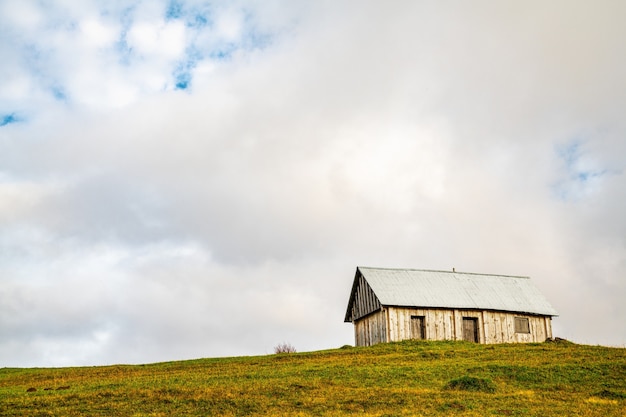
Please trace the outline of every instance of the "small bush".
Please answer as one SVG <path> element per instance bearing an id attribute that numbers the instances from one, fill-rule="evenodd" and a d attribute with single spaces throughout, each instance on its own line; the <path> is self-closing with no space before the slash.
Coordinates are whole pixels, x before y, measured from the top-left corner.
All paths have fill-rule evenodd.
<path id="1" fill-rule="evenodd" d="M 601 398 L 615 400 L 626 399 L 626 394 L 605 389 L 595 393 L 594 396 Z"/>
<path id="2" fill-rule="evenodd" d="M 565 345 L 571 345 L 575 344 L 571 342 L 566 339 L 558 337 L 553 337 L 555 338 L 548 338 L 544 341 L 547 343 L 555 343 Z"/>
<path id="3" fill-rule="evenodd" d="M 274 352 L 275 354 L 296 353 L 296 351 L 295 347 L 288 343 L 282 343 L 274 347 Z"/>
<path id="4" fill-rule="evenodd" d="M 446 384 L 445 389 L 455 390 L 472 391 L 477 391 L 491 393 L 495 392 L 496 389 L 494 383 L 490 379 L 486 379 L 467 376 L 464 376 L 459 378 L 451 380 Z"/>

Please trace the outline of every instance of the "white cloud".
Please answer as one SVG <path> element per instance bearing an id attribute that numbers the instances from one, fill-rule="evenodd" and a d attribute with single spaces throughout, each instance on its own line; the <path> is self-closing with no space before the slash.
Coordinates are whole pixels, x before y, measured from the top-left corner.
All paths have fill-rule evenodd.
<path id="1" fill-rule="evenodd" d="M 242 22 L 243 18 L 240 11 L 231 9 L 229 10 L 225 10 L 220 13 L 216 19 L 215 24 L 215 30 L 218 37 L 231 42 L 237 42 L 240 38 L 243 27 Z"/>
<path id="2" fill-rule="evenodd" d="M 15 2 L 2 2 L 0 6 L 3 16 L 10 17 L 10 19 L 2 19 L 4 20 L 8 20 L 13 26 L 19 30 L 31 31 L 37 29 L 45 20 L 44 14 L 39 7 L 36 6 L 34 1 L 26 0 L 25 1 Z"/>
<path id="3" fill-rule="evenodd" d="M 97 48 L 106 47 L 111 47 L 115 42 L 119 40 L 120 34 L 120 29 L 119 25 L 108 25 L 95 18 L 88 18 L 80 23 L 80 40 L 88 47 L 93 47 Z"/>
<path id="4" fill-rule="evenodd" d="M 133 24 L 129 30 L 127 36 L 127 40 L 131 48 L 136 49 L 137 53 L 146 59 L 157 59 L 174 60 L 181 57 L 186 47 L 185 27 L 182 22 L 173 22 L 165 23 L 161 21 L 151 22 L 141 21 Z"/>

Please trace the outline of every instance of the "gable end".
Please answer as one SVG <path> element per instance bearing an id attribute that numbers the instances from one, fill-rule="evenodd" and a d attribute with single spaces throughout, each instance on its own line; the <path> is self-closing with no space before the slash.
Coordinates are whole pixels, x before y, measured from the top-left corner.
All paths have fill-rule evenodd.
<path id="1" fill-rule="evenodd" d="M 364 277 L 359 268 L 357 268 L 348 305 L 344 322 L 353 322 L 374 312 L 380 310 L 381 304 L 378 298 Z"/>

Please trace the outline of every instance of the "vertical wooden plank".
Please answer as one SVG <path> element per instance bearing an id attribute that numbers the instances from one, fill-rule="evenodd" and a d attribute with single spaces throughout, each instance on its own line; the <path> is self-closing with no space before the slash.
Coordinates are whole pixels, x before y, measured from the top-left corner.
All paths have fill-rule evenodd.
<path id="1" fill-rule="evenodd" d="M 360 287 L 360 301 L 362 310 L 362 314 L 366 315 L 368 313 L 367 298 L 367 287 L 365 281 L 363 281 L 363 283 Z"/>
<path id="2" fill-rule="evenodd" d="M 402 326 L 402 340 L 411 339 L 412 337 L 410 326 L 411 326 L 411 315 L 414 311 L 410 309 L 403 309 L 402 314 L 401 322 Z"/>
<path id="3" fill-rule="evenodd" d="M 359 298 L 360 298 L 359 293 L 361 285 L 361 278 L 360 278 L 356 288 L 355 291 L 354 310 L 354 312 L 356 317 L 361 317 L 359 304 L 360 302 Z"/>
<path id="4" fill-rule="evenodd" d="M 459 327 L 457 322 L 456 317 L 458 313 L 458 310 L 453 310 L 452 313 L 452 340 L 459 340 L 458 336 L 457 335 L 458 329 Z"/>
<path id="5" fill-rule="evenodd" d="M 544 317 L 544 320 L 546 332 L 546 339 L 549 338 L 553 338 L 552 329 L 552 318 L 550 317 Z"/>
<path id="6" fill-rule="evenodd" d="M 448 317 L 449 321 L 449 331 L 447 336 L 447 340 L 454 340 L 454 333 L 455 329 L 454 322 L 454 313 L 453 311 L 449 311 Z"/>
<path id="7" fill-rule="evenodd" d="M 501 343 L 502 336 L 501 329 L 501 324 L 503 319 L 502 315 L 498 312 L 493 312 L 491 316 L 492 318 L 490 329 L 490 343 Z"/>
<path id="8" fill-rule="evenodd" d="M 363 322 L 361 321 L 359 321 L 357 325 L 358 339 L 358 345 L 361 346 L 365 346 L 365 340 L 363 336 Z"/>
<path id="9" fill-rule="evenodd" d="M 359 333 L 361 342 L 361 346 L 368 346 L 368 341 L 366 337 L 365 327 L 366 325 L 365 321 L 361 320 L 360 322 L 359 320 Z"/>
<path id="10" fill-rule="evenodd" d="M 385 327 L 385 342 L 387 342 L 391 341 L 390 336 L 390 332 L 389 327 L 390 329 L 389 316 L 389 309 L 384 307 L 383 311 Z"/>
<path id="11" fill-rule="evenodd" d="M 426 325 L 426 331 L 428 335 L 429 340 L 437 340 L 437 330 L 436 326 L 437 322 L 437 317 L 435 314 L 434 310 L 430 309 L 426 310 L 427 316 L 426 320 L 429 322 Z"/>
<path id="12" fill-rule="evenodd" d="M 370 337 L 372 341 L 372 344 L 377 344 L 378 342 L 378 336 L 377 319 L 375 315 L 371 315 L 370 324 Z"/>
<path id="13" fill-rule="evenodd" d="M 515 335 L 510 333 L 509 329 L 511 328 L 511 322 L 513 318 L 511 314 L 503 313 L 500 316 L 500 343 L 511 343 L 515 342 Z"/>
<path id="14" fill-rule="evenodd" d="M 448 327 L 447 324 L 448 310 L 440 309 L 438 309 L 437 312 L 438 320 L 437 318 L 438 324 L 438 340 L 445 340 L 446 338 L 446 332 Z"/>
<path id="15" fill-rule="evenodd" d="M 366 314 L 366 311 L 364 305 L 364 300 L 365 281 L 363 277 L 361 277 L 358 291 L 359 297 L 359 314 L 362 316 Z"/>
<path id="16" fill-rule="evenodd" d="M 396 337 L 395 341 L 401 341 L 402 339 L 402 329 L 404 324 L 402 319 L 403 315 L 403 309 L 396 309 L 394 310 L 395 324 L 395 331 Z"/>
<path id="17" fill-rule="evenodd" d="M 502 343 L 512 343 L 516 341 L 515 336 L 510 330 L 514 326 L 514 322 L 512 325 L 513 317 L 511 314 L 506 314 L 502 313 L 501 316 L 501 337 Z"/>
<path id="18" fill-rule="evenodd" d="M 491 338 L 490 343 L 502 343 L 502 327 L 503 315 L 498 312 L 494 312 L 492 315 L 491 330 Z"/>
<path id="19" fill-rule="evenodd" d="M 358 317 L 362 317 L 360 305 L 360 296 L 362 285 L 362 278 L 360 278 L 355 293 L 355 299 L 354 303 L 356 311 L 356 316 Z"/>
<path id="20" fill-rule="evenodd" d="M 528 322 L 530 334 L 524 335 L 525 342 L 536 342 L 537 334 L 536 317 L 526 317 L 528 318 Z"/>
<path id="21" fill-rule="evenodd" d="M 484 344 L 487 343 L 487 338 L 488 332 L 485 317 L 485 311 L 482 311 L 479 317 L 479 326 L 478 324 L 479 332 L 479 342 Z"/>
<path id="22" fill-rule="evenodd" d="M 376 344 L 379 343 L 378 337 L 379 333 L 378 325 L 377 327 L 378 321 L 376 315 L 371 315 L 371 332 L 372 344 Z"/>
<path id="23" fill-rule="evenodd" d="M 472 321 L 470 319 L 464 318 L 463 319 L 463 339 L 467 341 L 471 341 L 472 339 L 472 330 L 473 330 L 471 325 Z"/>
<path id="24" fill-rule="evenodd" d="M 357 288 L 356 297 L 356 304 L 358 308 L 358 313 L 361 318 L 364 314 L 363 313 L 362 304 L 362 290 L 363 292 L 362 277 Z"/>
<path id="25" fill-rule="evenodd" d="M 513 343 L 516 341 L 514 333 L 511 333 L 511 329 L 514 328 L 514 316 L 510 314 L 504 314 L 503 312 L 501 323 L 501 337 L 502 343 Z"/>
<path id="26" fill-rule="evenodd" d="M 390 342 L 396 341 L 395 340 L 394 321 L 393 317 L 395 308 L 391 307 L 387 309 L 387 323 L 388 327 L 387 332 L 388 337 L 387 341 Z"/>
<path id="27" fill-rule="evenodd" d="M 393 319 L 394 325 L 395 338 L 394 341 L 399 341 L 403 339 L 401 339 L 400 328 L 402 324 L 401 319 L 402 314 L 401 309 L 394 309 Z"/>
<path id="28" fill-rule="evenodd" d="M 371 311 L 369 301 L 369 289 L 367 284 L 365 284 L 363 290 L 363 305 L 365 314 L 369 314 Z"/>
<path id="29" fill-rule="evenodd" d="M 481 336 L 482 338 L 481 343 L 491 343 L 490 340 L 492 331 L 493 319 L 493 312 L 487 311 L 482 311 L 481 314 L 482 327 L 481 330 Z"/>
<path id="30" fill-rule="evenodd" d="M 413 316 L 415 317 L 411 317 L 411 338 L 414 339 L 420 339 L 420 332 L 421 328 L 420 321 L 420 317 L 418 316 Z"/>

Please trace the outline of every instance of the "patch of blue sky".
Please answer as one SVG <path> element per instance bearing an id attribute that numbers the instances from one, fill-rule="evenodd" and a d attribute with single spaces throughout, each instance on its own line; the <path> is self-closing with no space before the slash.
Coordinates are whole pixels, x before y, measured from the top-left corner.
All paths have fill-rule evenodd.
<path id="1" fill-rule="evenodd" d="M 189 61 L 180 61 L 176 67 L 172 75 L 174 79 L 174 89 L 179 90 L 185 90 L 191 87 L 192 77 L 191 71 L 195 66 L 195 62 Z"/>
<path id="2" fill-rule="evenodd" d="M 186 49 L 186 56 L 184 60 L 178 63 L 174 71 L 175 89 L 180 90 L 185 90 L 190 88 L 192 80 L 192 71 L 203 58 L 203 54 L 195 47 L 192 46 Z"/>
<path id="3" fill-rule="evenodd" d="M 67 101 L 68 98 L 66 93 L 62 87 L 56 86 L 51 87 L 51 92 L 56 101 Z"/>
<path id="4" fill-rule="evenodd" d="M 184 20 L 187 27 L 190 28 L 201 28 L 211 25 L 209 5 L 204 5 L 201 7 L 196 6 L 191 8 L 189 8 L 179 0 L 171 0 L 167 5 L 165 12 L 165 21 L 178 20 Z"/>
<path id="5" fill-rule="evenodd" d="M 577 200 L 588 194 L 598 185 L 600 180 L 607 175 L 612 174 L 611 170 L 597 167 L 597 163 L 594 163 L 584 152 L 584 147 L 585 141 L 579 138 L 575 138 L 564 144 L 557 146 L 556 153 L 563 165 L 564 170 L 562 179 L 555 183 L 552 188 L 555 195 L 560 199 L 566 201 L 573 200 Z"/>
<path id="6" fill-rule="evenodd" d="M 556 152 L 559 157 L 565 164 L 568 169 L 571 169 L 577 162 L 580 158 L 581 154 L 582 139 L 574 139 L 565 144 L 557 146 Z"/>
<path id="7" fill-rule="evenodd" d="M 265 33 L 261 31 L 256 27 L 255 22 L 255 17 L 253 13 L 249 12 L 244 12 L 244 24 L 248 29 L 245 34 L 242 40 L 246 49 L 263 49 L 267 47 L 272 43 L 274 35 L 270 33 Z"/>
<path id="8" fill-rule="evenodd" d="M 254 31 L 249 31 L 244 39 L 244 44 L 247 49 L 264 49 L 271 45 L 273 39 L 273 35 L 265 33 Z"/>
<path id="9" fill-rule="evenodd" d="M 192 79 L 191 73 L 188 71 L 184 72 L 181 72 L 175 75 L 175 89 L 178 90 L 185 90 L 189 88 L 191 83 Z"/>
<path id="10" fill-rule="evenodd" d="M 22 58 L 24 67 L 28 69 L 30 78 L 37 84 L 45 94 L 51 94 L 54 99 L 61 101 L 65 101 L 67 97 L 65 90 L 58 78 L 58 69 L 50 61 L 54 62 L 53 54 L 49 51 L 44 50 L 35 44 L 27 44 L 22 47 Z"/>
<path id="11" fill-rule="evenodd" d="M 170 20 L 174 20 L 181 19 L 184 13 L 183 6 L 182 2 L 175 0 L 170 0 L 167 6 L 165 13 L 165 17 L 166 21 Z"/>
<path id="12" fill-rule="evenodd" d="M 231 58 L 234 52 L 240 48 L 240 45 L 232 42 L 226 42 L 214 46 L 214 48 L 210 51 L 208 55 L 210 59 L 215 60 L 227 60 Z"/>
<path id="13" fill-rule="evenodd" d="M 133 19 L 134 5 L 123 10 L 120 16 L 120 20 L 122 27 L 118 41 L 116 43 L 115 47 L 119 55 L 119 60 L 120 64 L 127 66 L 131 64 L 132 49 L 129 45 L 127 41 L 127 35 L 133 23 Z"/>
<path id="14" fill-rule="evenodd" d="M 202 28 L 210 25 L 211 23 L 208 14 L 200 13 L 194 13 L 187 21 L 187 26 L 191 28 Z"/>
<path id="15" fill-rule="evenodd" d="M 126 37 L 127 32 L 122 32 L 120 39 L 116 43 L 115 47 L 118 53 L 119 59 L 118 61 L 121 65 L 128 66 L 131 64 L 131 59 L 133 52 L 132 48 L 128 44 Z"/>
<path id="16" fill-rule="evenodd" d="M 581 183 L 586 183 L 595 179 L 597 179 L 606 175 L 609 174 L 609 170 L 598 170 L 596 171 L 582 171 L 575 173 L 573 179 Z"/>
<path id="17" fill-rule="evenodd" d="M 43 49 L 34 43 L 29 43 L 22 46 L 22 55 L 25 63 L 31 71 L 35 70 L 38 71 L 46 66 L 43 62 L 46 58 L 46 54 Z"/>
<path id="18" fill-rule="evenodd" d="M 3 127 L 10 124 L 15 123 L 22 121 L 22 119 L 21 118 L 17 116 L 15 112 L 11 113 L 5 114 L 0 114 L 0 127 Z"/>

